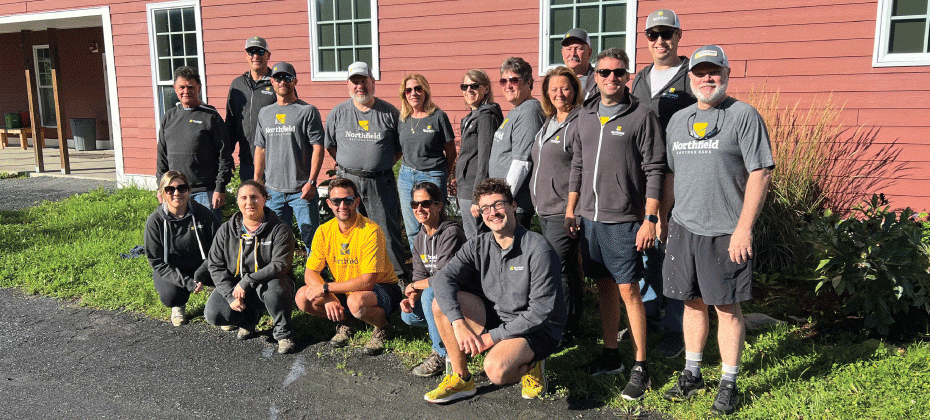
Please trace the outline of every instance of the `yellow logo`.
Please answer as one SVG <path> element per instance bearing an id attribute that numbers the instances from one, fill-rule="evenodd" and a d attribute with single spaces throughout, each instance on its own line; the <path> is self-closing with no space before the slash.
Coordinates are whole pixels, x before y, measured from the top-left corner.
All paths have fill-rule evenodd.
<path id="1" fill-rule="evenodd" d="M 600 117 L 600 121 L 602 126 L 606 124 L 610 118 L 611 117 Z"/>
<path id="2" fill-rule="evenodd" d="M 509 118 L 506 118 L 502 123 L 500 127 L 498 128 L 503 128 L 507 123 L 509 120 Z"/>
<path id="3" fill-rule="evenodd" d="M 359 120 L 358 123 L 361 128 L 366 131 L 369 131 L 369 121 L 367 120 Z"/>
<path id="4" fill-rule="evenodd" d="M 276 120 L 277 120 L 279 124 L 285 124 L 286 114 L 276 114 Z"/>
<path id="5" fill-rule="evenodd" d="M 340 255 L 348 255 L 350 254 L 349 245 L 351 244 L 347 243 L 342 243 L 340 244 L 341 248 L 340 251 Z"/>
<path id="6" fill-rule="evenodd" d="M 275 67 L 277 66 L 273 67 L 272 71 L 275 72 L 277 71 L 277 67 Z"/>
<path id="7" fill-rule="evenodd" d="M 620 126 L 618 125 L 616 129 L 616 131 L 622 131 L 622 126 Z"/>
<path id="8" fill-rule="evenodd" d="M 670 88 L 669 92 L 672 93 L 674 93 L 676 89 L 674 88 Z"/>
<path id="9" fill-rule="evenodd" d="M 432 129 L 431 125 L 429 125 L 426 127 L 427 130 L 431 130 Z"/>
<path id="10" fill-rule="evenodd" d="M 420 255 L 421 260 L 423 263 L 427 263 L 428 262 L 428 258 L 427 255 L 423 254 Z"/>
<path id="11" fill-rule="evenodd" d="M 704 137 L 706 134 L 706 129 L 708 125 L 709 124 L 705 122 L 703 123 L 694 123 L 693 126 L 693 130 L 698 137 Z"/>
<path id="12" fill-rule="evenodd" d="M 664 12 L 663 11 L 659 11 L 658 14 L 660 16 L 664 16 Z"/>

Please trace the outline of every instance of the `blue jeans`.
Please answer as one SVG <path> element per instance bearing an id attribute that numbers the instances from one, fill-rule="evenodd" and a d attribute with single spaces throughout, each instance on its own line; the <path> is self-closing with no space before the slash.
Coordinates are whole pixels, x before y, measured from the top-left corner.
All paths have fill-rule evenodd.
<path id="1" fill-rule="evenodd" d="M 223 222 L 223 218 L 222 209 L 212 209 L 212 201 L 213 191 L 205 191 L 203 192 L 192 193 L 190 197 L 193 200 L 197 202 L 213 212 L 218 221 Z"/>
<path id="2" fill-rule="evenodd" d="M 303 240 L 307 253 L 309 254 L 314 233 L 319 225 L 319 209 L 318 198 L 314 198 L 309 201 L 301 198 L 301 192 L 291 193 L 281 193 L 269 189 L 269 198 L 266 203 L 266 206 L 275 212 L 281 220 L 289 226 L 292 224 L 292 216 L 296 216 L 301 238 Z"/>
<path id="3" fill-rule="evenodd" d="M 436 325 L 432 311 L 432 305 L 434 298 L 434 294 L 432 288 L 426 288 L 422 293 L 419 302 L 416 303 L 411 313 L 401 312 L 401 320 L 410 326 L 427 327 L 433 350 L 445 358 L 447 353 L 440 336 Z"/>
<path id="4" fill-rule="evenodd" d="M 665 254 L 665 245 L 657 239 L 654 247 L 643 252 L 644 277 L 639 283 L 648 323 L 648 328 L 653 331 L 657 328 L 677 332 L 682 331 L 683 301 L 668 298 L 663 295 L 663 284 L 662 271 Z M 663 303 L 665 307 L 665 315 L 661 314 Z"/>
<path id="5" fill-rule="evenodd" d="M 412 209 L 409 204 L 413 187 L 421 182 L 428 181 L 433 183 L 440 187 L 443 197 L 447 197 L 447 174 L 445 170 L 424 171 L 420 171 L 401 164 L 397 181 L 399 198 L 400 198 L 402 215 L 409 246 L 412 252 L 415 238 L 418 233 L 420 228 L 420 224 L 416 219 Z"/>

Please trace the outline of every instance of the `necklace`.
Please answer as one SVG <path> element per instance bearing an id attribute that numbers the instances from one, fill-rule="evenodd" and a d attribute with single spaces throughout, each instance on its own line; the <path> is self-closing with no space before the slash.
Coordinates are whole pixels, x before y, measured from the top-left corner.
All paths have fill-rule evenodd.
<path id="1" fill-rule="evenodd" d="M 415 133 L 416 127 L 417 129 L 419 125 L 422 120 L 423 119 L 419 119 L 411 117 L 412 118 L 415 120 L 417 120 L 416 125 L 411 127 L 411 132 L 412 134 Z"/>

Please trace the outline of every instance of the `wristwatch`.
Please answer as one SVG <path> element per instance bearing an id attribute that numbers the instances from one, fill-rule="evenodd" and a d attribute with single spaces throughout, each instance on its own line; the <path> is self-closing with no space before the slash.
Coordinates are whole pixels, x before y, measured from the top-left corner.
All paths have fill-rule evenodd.
<path id="1" fill-rule="evenodd" d="M 316 180 L 314 179 L 312 179 L 307 182 L 313 186 L 316 186 L 317 184 Z"/>
<path id="2" fill-rule="evenodd" d="M 659 221 L 658 217 L 655 215 L 650 215 L 652 214 L 645 216 L 645 220 L 652 223 L 658 223 Z"/>
<path id="3" fill-rule="evenodd" d="M 328 294 L 329 292 L 329 290 L 328 283 L 324 282 L 322 289 L 324 294 Z"/>

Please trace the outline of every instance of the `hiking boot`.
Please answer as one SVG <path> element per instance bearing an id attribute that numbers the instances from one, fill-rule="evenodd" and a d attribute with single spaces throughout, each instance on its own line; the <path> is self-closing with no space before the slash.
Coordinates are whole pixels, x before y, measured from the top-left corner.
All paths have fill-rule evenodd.
<path id="1" fill-rule="evenodd" d="M 438 354 L 438 352 L 434 351 L 420 364 L 412 369 L 411 373 L 417 376 L 424 377 L 431 377 L 443 373 L 445 368 L 446 358 Z"/>
<path id="2" fill-rule="evenodd" d="M 181 306 L 171 307 L 171 320 L 172 324 L 176 327 L 186 324 L 185 307 Z"/>
<path id="3" fill-rule="evenodd" d="M 702 377 L 695 378 L 691 372 L 686 370 L 681 373 L 675 385 L 664 393 L 664 399 L 674 402 L 682 402 L 691 398 L 696 394 L 703 392 L 705 389 L 705 383 Z"/>
<path id="4" fill-rule="evenodd" d="M 656 346 L 654 353 L 661 357 L 670 359 L 679 356 L 684 350 L 684 345 L 682 333 L 676 333 L 670 331 Z"/>
<path id="5" fill-rule="evenodd" d="M 451 373 L 446 375 L 437 388 L 425 394 L 424 399 L 429 402 L 434 403 L 446 403 L 460 399 L 466 398 L 475 395 L 476 391 L 473 377 L 466 381 L 461 378 L 457 373 Z"/>
<path id="6" fill-rule="evenodd" d="M 522 391 L 522 397 L 525 399 L 531 399 L 543 397 L 547 391 L 547 379 L 545 375 L 545 364 L 546 358 L 537 362 L 521 379 Z"/>
<path id="7" fill-rule="evenodd" d="M 222 331 L 232 331 L 236 329 L 237 329 L 237 327 L 233 325 L 223 325 L 219 327 Z"/>
<path id="8" fill-rule="evenodd" d="M 710 414 L 721 415 L 729 415 L 733 414 L 740 403 L 739 393 L 734 382 L 726 381 L 721 381 L 716 398 L 710 410 Z"/>
<path id="9" fill-rule="evenodd" d="M 587 372 L 592 376 L 596 376 L 604 374 L 616 374 L 621 372 L 625 369 L 624 365 L 620 362 L 619 357 L 609 356 L 602 352 L 594 361 L 587 365 Z"/>
<path id="10" fill-rule="evenodd" d="M 292 353 L 295 349 L 295 344 L 293 340 L 289 338 L 283 338 L 278 340 L 278 347 L 277 352 L 280 354 L 287 354 Z"/>
<path id="11" fill-rule="evenodd" d="M 339 323 L 337 327 L 337 333 L 333 336 L 329 342 L 330 345 L 335 348 L 341 348 L 346 346 L 355 334 L 355 329 L 347 324 Z"/>
<path id="12" fill-rule="evenodd" d="M 255 327 L 239 327 L 236 339 L 241 340 L 245 340 L 253 338 L 256 334 Z"/>
<path id="13" fill-rule="evenodd" d="M 364 346 L 364 352 L 370 356 L 380 355 L 384 351 L 385 342 L 393 338 L 393 333 L 392 329 L 389 325 L 384 328 L 375 328 L 370 339 Z"/>
<path id="14" fill-rule="evenodd" d="M 632 401 L 642 399 L 646 391 L 651 388 L 651 379 L 649 373 L 640 366 L 634 366 L 631 371 L 629 380 L 621 395 L 624 399 Z"/>

